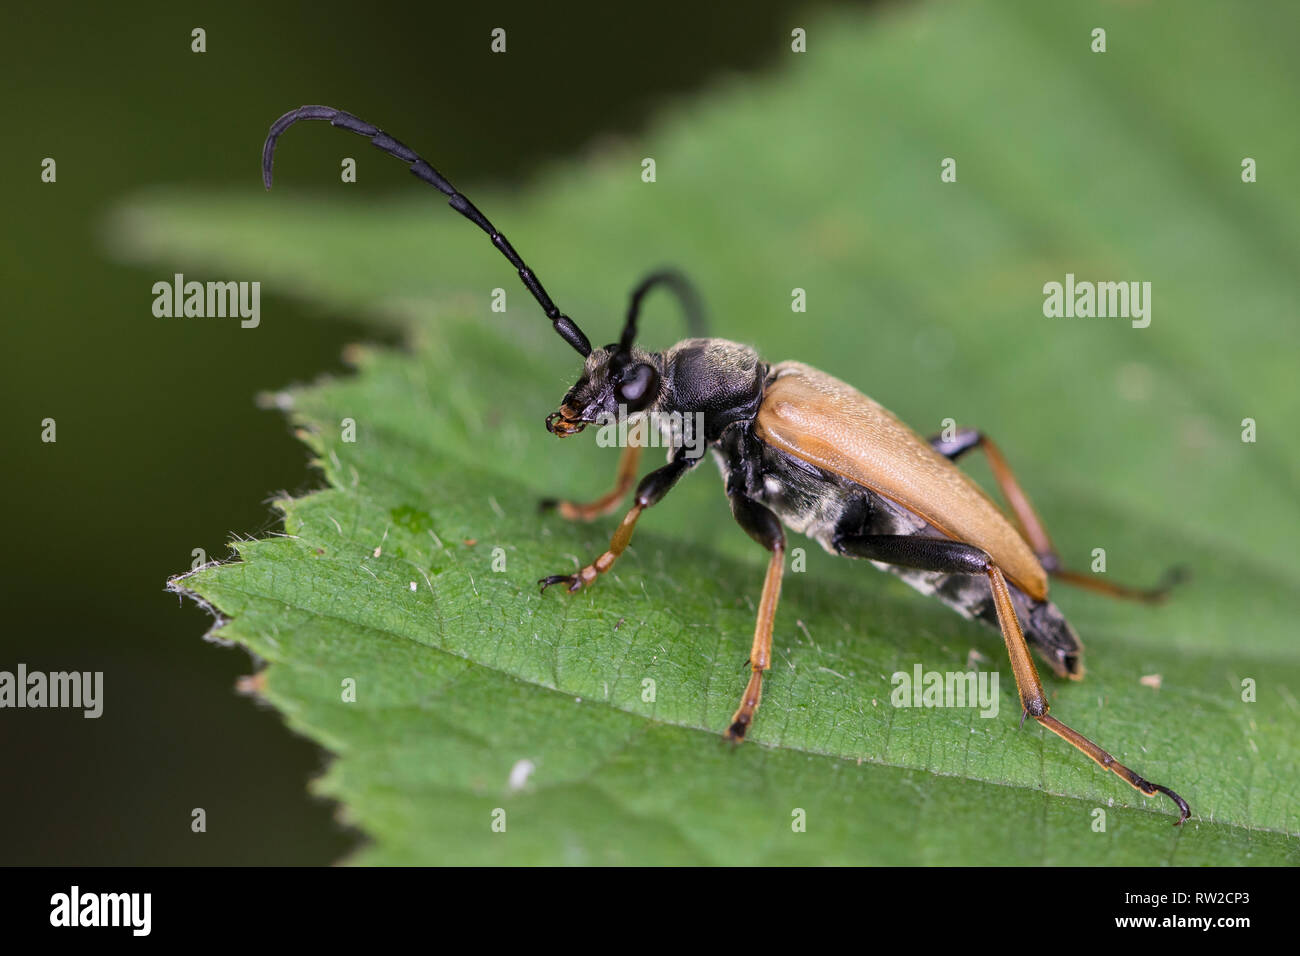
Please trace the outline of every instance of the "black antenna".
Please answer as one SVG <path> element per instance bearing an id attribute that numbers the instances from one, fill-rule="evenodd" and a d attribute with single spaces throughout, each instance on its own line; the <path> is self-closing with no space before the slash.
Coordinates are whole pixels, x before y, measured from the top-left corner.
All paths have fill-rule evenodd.
<path id="1" fill-rule="evenodd" d="M 262 165 L 264 185 L 269 190 L 272 184 L 272 169 L 275 146 L 280 135 L 298 120 L 326 120 L 331 124 L 369 138 L 375 147 L 409 164 L 411 173 L 448 196 L 449 205 L 488 234 L 493 244 L 516 269 L 522 282 L 538 302 L 560 336 L 585 358 L 591 351 L 590 341 L 574 322 L 557 308 L 534 273 L 523 261 L 506 238 L 464 195 L 460 193 L 435 169 L 411 149 L 378 128 L 346 112 L 328 107 L 316 105 L 302 107 L 284 114 L 271 127 L 263 149 Z"/>
<path id="2" fill-rule="evenodd" d="M 627 351 L 635 339 L 642 300 L 649 291 L 659 285 L 664 285 L 675 293 L 684 311 L 688 332 L 692 338 L 704 336 L 703 313 L 699 295 L 688 279 L 681 273 L 672 269 L 662 269 L 647 275 L 633 290 L 626 321 L 620 340 L 620 349 Z"/>

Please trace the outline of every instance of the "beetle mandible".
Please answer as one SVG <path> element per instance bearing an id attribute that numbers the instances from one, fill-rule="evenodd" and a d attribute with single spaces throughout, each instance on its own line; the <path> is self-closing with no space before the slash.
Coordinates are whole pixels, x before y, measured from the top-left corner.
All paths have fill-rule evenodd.
<path id="1" fill-rule="evenodd" d="M 691 337 L 660 353 L 647 352 L 634 345 L 642 300 L 651 289 L 662 285 L 679 294 L 691 319 L 697 312 L 694 293 L 683 278 L 672 270 L 653 273 L 636 287 L 619 341 L 595 350 L 576 323 L 557 308 L 537 277 L 494 225 L 423 158 L 383 131 L 346 112 L 323 106 L 303 106 L 276 119 L 263 146 L 263 181 L 269 190 L 277 137 L 298 120 L 319 120 L 366 137 L 375 147 L 407 163 L 413 175 L 447 195 L 450 206 L 483 230 L 512 265 L 559 335 L 586 360 L 581 375 L 546 421 L 547 430 L 563 438 L 620 415 L 703 422 L 703 439 L 721 469 L 733 517 L 769 553 L 750 656 L 751 676 L 724 736 L 740 742 L 754 720 L 771 660 L 773 627 L 787 547 L 783 526 L 810 537 L 832 554 L 868 560 L 963 614 L 1001 630 L 1025 715 L 1032 718 L 1145 795 L 1166 794 L 1179 807 L 1178 826 L 1191 815 L 1187 802 L 1169 788 L 1149 782 L 1051 714 L 1029 648 L 1031 644 L 1059 677 L 1082 678 L 1082 644 L 1048 596 L 1049 576 L 1114 597 L 1159 601 L 1178 577 L 1174 573 L 1152 591 L 1124 588 L 1064 568 L 1039 517 L 995 444 L 981 432 L 966 428 L 924 440 L 879 404 L 832 376 L 799 362 L 766 363 L 752 347 L 718 338 Z M 658 503 L 703 457 L 687 454 L 678 434 L 665 463 L 637 482 L 633 500 L 605 552 L 577 572 L 542 578 L 542 589 L 562 583 L 573 593 L 591 584 L 624 553 L 641 513 Z M 624 448 L 614 491 L 591 503 L 545 502 L 570 519 L 589 519 L 614 511 L 635 481 L 641 447 Z M 1011 511 L 1014 524 L 954 462 L 975 447 L 983 450 Z"/>

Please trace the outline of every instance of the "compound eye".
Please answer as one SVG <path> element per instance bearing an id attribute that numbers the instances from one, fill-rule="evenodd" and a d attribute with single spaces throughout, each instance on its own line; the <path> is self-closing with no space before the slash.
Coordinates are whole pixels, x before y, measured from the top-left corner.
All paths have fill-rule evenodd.
<path id="1" fill-rule="evenodd" d="M 629 368 L 616 388 L 616 394 L 620 403 L 626 405 L 629 411 L 638 411 L 650 404 L 654 397 L 654 392 L 658 377 L 657 371 L 649 364 L 639 363 Z"/>

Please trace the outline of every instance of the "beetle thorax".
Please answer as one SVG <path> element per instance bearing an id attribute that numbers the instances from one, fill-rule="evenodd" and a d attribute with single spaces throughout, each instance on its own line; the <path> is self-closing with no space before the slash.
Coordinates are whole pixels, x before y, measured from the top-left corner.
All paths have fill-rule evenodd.
<path id="1" fill-rule="evenodd" d="M 710 443 L 714 442 L 725 428 L 733 422 L 753 417 L 761 400 L 763 383 L 767 368 L 754 348 L 723 339 L 698 338 L 681 341 L 662 354 L 664 377 L 658 409 L 661 414 L 673 413 L 697 418 L 703 422 L 704 431 Z"/>

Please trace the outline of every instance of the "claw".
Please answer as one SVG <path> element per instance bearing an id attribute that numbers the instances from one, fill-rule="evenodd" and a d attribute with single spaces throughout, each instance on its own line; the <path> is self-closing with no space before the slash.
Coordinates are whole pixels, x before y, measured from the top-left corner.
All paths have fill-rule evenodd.
<path id="1" fill-rule="evenodd" d="M 1190 807 L 1183 798 L 1173 791 L 1161 785 L 1151 784 L 1154 793 L 1163 793 L 1175 802 L 1180 812 L 1179 819 L 1172 825 L 1180 826 L 1190 817 L 1191 813 Z"/>
<path id="2" fill-rule="evenodd" d="M 539 580 L 543 594 L 548 587 L 557 584 L 564 583 L 568 583 L 567 592 L 574 593 L 582 587 L 583 582 L 580 576 L 575 574 L 568 575 L 552 575 Z"/>
<path id="3" fill-rule="evenodd" d="M 541 593 L 551 586 L 563 582 L 573 583 L 574 575 L 552 575 L 538 580 L 541 587 Z"/>
<path id="4" fill-rule="evenodd" d="M 748 726 L 749 720 L 741 719 L 733 722 L 724 733 L 724 738 L 734 744 L 738 744 L 743 742 Z"/>

